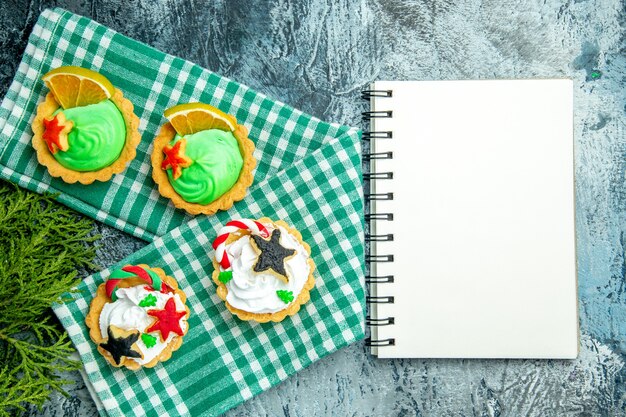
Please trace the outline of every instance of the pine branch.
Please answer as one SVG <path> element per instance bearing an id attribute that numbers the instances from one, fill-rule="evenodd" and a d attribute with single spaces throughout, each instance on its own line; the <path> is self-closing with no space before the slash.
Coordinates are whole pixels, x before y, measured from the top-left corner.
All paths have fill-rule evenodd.
<path id="1" fill-rule="evenodd" d="M 18 414 L 24 411 L 27 404 L 34 404 L 40 408 L 54 390 L 64 393 L 63 385 L 68 382 L 57 376 L 60 372 L 78 369 L 81 363 L 68 359 L 74 349 L 67 334 L 54 317 L 50 307 L 53 302 L 60 301 L 60 296 L 69 291 L 81 281 L 77 277 L 77 271 L 91 270 L 96 268 L 92 261 L 95 255 L 94 243 L 100 236 L 93 236 L 93 223 L 54 202 L 54 196 L 41 196 L 21 190 L 11 184 L 0 182 L 0 417 Z"/>

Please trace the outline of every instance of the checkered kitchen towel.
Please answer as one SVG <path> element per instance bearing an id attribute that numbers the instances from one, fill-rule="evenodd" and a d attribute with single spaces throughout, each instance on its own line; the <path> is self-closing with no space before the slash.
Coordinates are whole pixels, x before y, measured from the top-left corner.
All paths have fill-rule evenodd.
<path id="1" fill-rule="evenodd" d="M 68 332 L 82 359 L 86 373 L 108 416 L 150 415 L 154 416 L 177 415 L 206 416 L 219 414 L 279 382 L 323 356 L 364 337 L 364 295 L 362 197 L 359 166 L 360 160 L 358 140 L 350 134 L 328 143 L 279 173 L 259 183 L 236 209 L 213 216 L 199 216 L 172 231 L 113 267 L 87 278 L 77 287 L 82 292 L 71 302 L 53 308 Z M 213 254 L 211 243 L 220 227 L 232 217 L 259 218 L 264 215 L 285 220 L 300 230 L 304 240 L 311 245 L 313 259 L 317 266 L 315 287 L 311 292 L 311 300 L 297 314 L 278 323 L 261 324 L 241 321 L 230 313 L 216 294 L 216 288 L 211 279 L 213 268 L 210 258 Z M 134 372 L 109 366 L 90 339 L 84 321 L 93 294 L 113 268 L 129 264 L 144 263 L 162 268 L 175 277 L 187 295 L 191 313 L 188 332 L 181 347 L 170 360 L 155 367 Z"/>
<path id="2" fill-rule="evenodd" d="M 274 385 L 323 356 L 364 337 L 363 202 L 358 131 L 347 127 L 328 124 L 263 96 L 183 60 L 168 56 L 116 33 L 88 19 L 57 9 L 44 11 L 34 29 L 14 83 L 2 105 L 0 116 L 0 167 L 2 176 L 35 191 L 60 191 L 60 201 L 92 217 L 153 242 L 115 266 L 85 279 L 69 303 L 52 306 L 75 344 L 103 415 L 114 416 L 216 415 Z M 124 174 L 115 176 L 113 181 L 86 186 L 65 184 L 50 177 L 38 164 L 30 145 L 30 123 L 37 104 L 43 97 L 43 86 L 38 78 L 49 69 L 64 64 L 84 65 L 100 70 L 134 102 L 141 119 L 143 138 L 138 157 Z M 149 174 L 148 154 L 152 137 L 162 122 L 162 111 L 174 103 L 193 100 L 209 102 L 232 114 L 248 126 L 257 147 L 256 156 L 259 162 L 253 186 L 245 199 L 218 215 L 187 218 L 158 197 Z M 297 314 L 278 323 L 261 324 L 239 321 L 223 305 L 211 280 L 213 251 L 210 245 L 220 227 L 233 217 L 283 219 L 298 228 L 311 247 L 316 267 L 316 286 L 311 292 L 311 300 Z M 111 270 L 128 263 L 145 263 L 163 268 L 176 278 L 188 297 L 190 329 L 181 347 L 168 362 L 135 372 L 111 367 L 97 351 L 88 334 L 84 321 L 92 296 Z"/>
<path id="3" fill-rule="evenodd" d="M 37 192 L 60 192 L 59 201 L 97 220 L 149 241 L 190 220 L 189 216 L 160 196 L 151 177 L 150 153 L 154 136 L 165 119 L 161 116 L 166 108 L 179 103 L 198 101 L 209 103 L 234 116 L 250 130 L 250 137 L 256 144 L 255 157 L 259 160 L 254 179 L 257 184 L 281 171 L 322 146 L 326 142 L 345 134 L 356 135 L 356 130 L 340 125 L 327 123 L 260 94 L 242 85 L 181 59 L 164 53 L 120 34 L 91 20 L 61 9 L 45 10 L 36 23 L 14 80 L 0 107 L 0 177 Z M 50 176 L 45 168 L 39 164 L 31 144 L 32 133 L 31 126 L 37 107 L 48 91 L 40 77 L 51 69 L 63 65 L 77 65 L 97 70 L 110 79 L 135 106 L 135 112 L 140 118 L 139 129 L 142 137 L 137 156 L 123 173 L 115 176 L 108 183 L 96 182 L 90 185 L 67 184 Z"/>

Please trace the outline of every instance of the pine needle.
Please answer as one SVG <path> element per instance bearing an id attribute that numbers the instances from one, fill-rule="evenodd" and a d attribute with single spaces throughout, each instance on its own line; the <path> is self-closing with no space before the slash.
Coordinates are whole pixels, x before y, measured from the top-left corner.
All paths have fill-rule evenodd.
<path id="1" fill-rule="evenodd" d="M 57 376 L 60 372 L 79 369 L 80 362 L 70 360 L 69 355 L 74 351 L 71 341 L 52 313 L 51 305 L 80 282 L 77 277 L 78 271 L 96 269 L 92 262 L 95 255 L 94 243 L 100 236 L 93 236 L 93 224 L 90 220 L 80 217 L 70 210 L 54 202 L 54 196 L 42 196 L 22 190 L 11 184 L 0 182 L 0 417 L 21 414 L 29 403 L 41 407 L 53 391 L 65 392 L 62 386 L 68 382 Z"/>

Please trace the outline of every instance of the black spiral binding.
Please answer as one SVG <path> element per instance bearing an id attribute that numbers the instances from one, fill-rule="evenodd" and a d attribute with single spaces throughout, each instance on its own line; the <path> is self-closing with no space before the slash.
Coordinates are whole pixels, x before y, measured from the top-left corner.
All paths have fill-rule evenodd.
<path id="1" fill-rule="evenodd" d="M 367 131 L 362 134 L 363 141 L 368 141 L 379 139 L 393 139 L 393 131 Z M 363 90 L 360 96 L 365 100 L 369 100 L 374 97 L 379 98 L 389 98 L 393 96 L 393 90 Z M 362 176 L 366 181 L 389 180 L 393 179 L 393 172 L 367 172 Z M 373 118 L 393 118 L 393 111 L 364 111 L 362 115 L 363 120 L 368 122 Z M 386 326 L 395 324 L 395 317 L 377 318 L 368 317 L 366 319 L 366 326 Z M 369 222 L 374 221 L 393 221 L 393 213 L 365 213 L 365 220 Z M 394 283 L 394 275 L 378 276 L 367 275 L 366 284 L 377 284 Z M 363 158 L 367 163 L 372 160 L 393 159 L 393 152 L 380 152 L 376 153 L 364 153 Z M 394 304 L 394 296 L 367 296 L 365 301 L 369 304 Z M 366 346 L 374 347 L 395 346 L 395 338 L 376 340 L 369 338 L 366 341 Z M 367 253 L 366 262 L 371 263 L 394 262 L 394 255 L 374 255 Z M 394 241 L 393 234 L 369 234 L 365 236 L 367 242 Z M 393 193 L 365 193 L 365 201 L 380 200 L 393 200 Z"/>
<path id="2" fill-rule="evenodd" d="M 362 137 L 363 140 L 367 140 L 368 141 L 372 139 L 390 139 L 393 137 L 393 133 L 390 131 L 381 131 L 379 132 L 363 132 Z"/>
<path id="3" fill-rule="evenodd" d="M 362 177 L 366 180 L 383 179 L 393 179 L 393 172 L 385 172 L 373 173 L 369 172 L 371 173 L 364 173 Z"/>
<path id="4" fill-rule="evenodd" d="M 362 99 L 366 100 L 370 100 L 373 97 L 385 97 L 390 98 L 394 95 L 392 90 L 363 90 L 362 92 L 361 90 L 361 95 Z"/>

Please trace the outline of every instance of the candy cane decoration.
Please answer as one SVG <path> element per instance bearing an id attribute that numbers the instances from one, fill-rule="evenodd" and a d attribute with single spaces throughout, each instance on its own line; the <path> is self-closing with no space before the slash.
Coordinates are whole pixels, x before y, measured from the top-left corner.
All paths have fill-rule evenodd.
<path id="1" fill-rule="evenodd" d="M 231 233 L 241 230 L 249 230 L 252 234 L 259 235 L 265 238 L 269 238 L 269 233 L 264 225 L 258 221 L 247 219 L 241 219 L 239 220 L 233 220 L 229 222 L 220 230 L 216 239 L 214 240 L 212 245 L 215 251 L 216 260 L 225 271 L 231 269 L 230 261 L 225 250 L 226 242 Z"/>
<path id="2" fill-rule="evenodd" d="M 127 265 L 120 269 L 113 271 L 110 276 L 105 285 L 106 295 L 114 301 L 116 301 L 117 297 L 116 293 L 119 288 L 119 284 L 123 279 L 134 278 L 140 278 L 146 282 L 155 290 L 162 292 L 167 291 L 168 287 L 161 279 L 158 274 L 151 270 L 142 268 L 141 266 Z"/>

